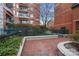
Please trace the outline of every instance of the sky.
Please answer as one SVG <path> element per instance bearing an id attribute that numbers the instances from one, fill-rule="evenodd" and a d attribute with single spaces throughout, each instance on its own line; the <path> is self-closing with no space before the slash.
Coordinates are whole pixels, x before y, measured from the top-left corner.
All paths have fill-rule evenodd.
<path id="1" fill-rule="evenodd" d="M 48 16 L 47 14 L 48 20 L 52 19 L 53 21 L 54 17 L 54 3 L 42 3 L 40 5 L 40 13 L 46 17 L 45 10 L 48 9 L 49 11 Z M 41 24 L 43 24 L 41 20 L 40 19 Z M 46 7 L 46 4 L 47 4 L 48 7 Z M 40 18 L 41 19 L 42 19 L 41 15 Z"/>

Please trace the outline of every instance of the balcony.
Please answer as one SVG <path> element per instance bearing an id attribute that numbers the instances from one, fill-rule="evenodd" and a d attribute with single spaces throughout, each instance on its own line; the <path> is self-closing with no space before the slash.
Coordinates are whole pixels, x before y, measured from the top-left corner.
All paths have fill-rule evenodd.
<path id="1" fill-rule="evenodd" d="M 27 12 L 29 10 L 27 9 L 23 9 L 19 8 L 19 11 L 22 11 Z"/>
<path id="2" fill-rule="evenodd" d="M 19 11 L 23 11 L 26 12 L 30 9 L 27 7 L 19 7 Z"/>
<path id="3" fill-rule="evenodd" d="M 71 7 L 73 9 L 79 6 L 79 3 L 73 3 Z"/>
<path id="4" fill-rule="evenodd" d="M 19 24 L 32 24 L 33 22 L 34 21 L 30 21 L 26 20 L 27 21 L 23 20 L 19 22 L 21 23 Z"/>
<path id="5" fill-rule="evenodd" d="M 18 17 L 23 18 L 30 18 L 29 14 L 19 13 Z"/>

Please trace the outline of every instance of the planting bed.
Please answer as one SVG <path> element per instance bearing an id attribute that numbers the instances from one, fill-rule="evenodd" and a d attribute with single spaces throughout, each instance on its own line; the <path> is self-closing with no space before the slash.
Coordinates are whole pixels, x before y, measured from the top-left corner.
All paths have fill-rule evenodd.
<path id="1" fill-rule="evenodd" d="M 13 56 L 17 55 L 17 54 L 19 50 L 20 45 L 22 40 L 22 37 L 16 36 L 15 37 L 7 38 L 6 40 L 2 39 L 4 40 L 0 40 L 0 56 Z"/>

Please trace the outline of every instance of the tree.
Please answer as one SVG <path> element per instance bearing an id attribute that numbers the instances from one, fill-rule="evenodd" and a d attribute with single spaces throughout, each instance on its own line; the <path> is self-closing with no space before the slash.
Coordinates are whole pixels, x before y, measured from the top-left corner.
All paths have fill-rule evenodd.
<path id="1" fill-rule="evenodd" d="M 40 19 L 43 26 L 44 24 L 45 28 L 47 24 L 52 20 L 53 20 L 54 15 L 53 11 L 54 13 L 54 4 L 48 3 L 42 3 L 44 4 L 40 4 Z"/>

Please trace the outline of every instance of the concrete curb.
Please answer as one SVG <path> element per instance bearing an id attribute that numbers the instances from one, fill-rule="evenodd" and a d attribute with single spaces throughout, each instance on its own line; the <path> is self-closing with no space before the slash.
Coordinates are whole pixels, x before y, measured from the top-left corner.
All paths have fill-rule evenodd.
<path id="1" fill-rule="evenodd" d="M 58 35 L 44 35 L 42 36 L 30 36 L 24 37 L 28 40 L 36 40 L 45 39 L 54 38 L 58 38 Z"/>
<path id="2" fill-rule="evenodd" d="M 78 56 L 76 54 L 72 52 L 63 45 L 68 43 L 75 42 L 73 41 L 64 41 L 66 42 L 62 42 L 57 45 L 57 47 L 61 53 L 65 55 L 66 56 Z M 75 43 L 77 43 L 76 41 Z"/>
<path id="3" fill-rule="evenodd" d="M 24 45 L 25 41 L 25 36 L 22 41 L 22 45 L 21 43 L 19 51 L 17 55 L 18 56 L 20 56 Z"/>

